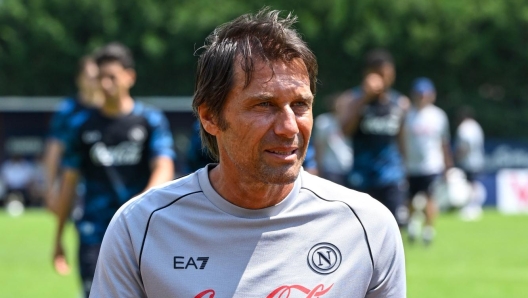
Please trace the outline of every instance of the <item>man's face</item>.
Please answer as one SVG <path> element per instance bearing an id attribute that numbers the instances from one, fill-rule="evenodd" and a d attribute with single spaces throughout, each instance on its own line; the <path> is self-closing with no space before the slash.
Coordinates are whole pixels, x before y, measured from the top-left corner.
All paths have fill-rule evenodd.
<path id="1" fill-rule="evenodd" d="M 104 95 L 106 99 L 117 99 L 124 95 L 128 95 L 130 88 L 134 85 L 135 81 L 135 71 L 131 69 L 124 68 L 122 64 L 116 61 L 112 61 L 101 64 L 99 70 L 99 81 Z"/>
<path id="2" fill-rule="evenodd" d="M 298 58 L 289 63 L 278 61 L 272 62 L 274 73 L 266 63 L 256 62 L 251 83 L 244 89 L 244 73 L 237 61 L 235 68 L 234 85 L 227 97 L 222 116 L 227 124 L 227 128 L 222 130 L 218 127 L 214 131 L 218 144 L 221 166 L 234 176 L 242 174 L 253 181 L 269 184 L 288 184 L 294 182 L 302 166 L 309 140 L 313 121 L 312 114 L 313 95 L 310 89 L 310 80 L 304 63 Z"/>
<path id="3" fill-rule="evenodd" d="M 431 91 L 429 92 L 419 92 L 413 91 L 412 93 L 411 91 L 411 96 L 413 104 L 417 107 L 422 107 L 426 106 L 435 102 L 436 98 L 436 93 Z"/>

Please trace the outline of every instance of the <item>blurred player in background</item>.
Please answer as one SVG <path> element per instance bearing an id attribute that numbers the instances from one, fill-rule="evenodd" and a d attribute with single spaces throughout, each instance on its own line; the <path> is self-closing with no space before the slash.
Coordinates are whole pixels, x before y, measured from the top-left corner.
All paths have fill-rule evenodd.
<path id="1" fill-rule="evenodd" d="M 88 109 L 100 107 L 104 99 L 97 80 L 99 74 L 99 70 L 93 58 L 89 56 L 85 56 L 80 59 L 78 71 L 76 78 L 76 83 L 78 90 L 78 94 L 73 97 L 67 98 L 62 102 L 52 118 L 43 159 L 46 180 L 45 185 L 45 197 L 47 208 L 55 214 L 58 208 L 56 204 L 58 182 L 60 161 L 64 151 L 64 146 L 69 131 L 73 124 L 75 116 Z"/>
<path id="2" fill-rule="evenodd" d="M 69 271 L 65 260 L 62 242 L 63 229 L 68 217 L 72 203 L 75 188 L 80 179 L 84 181 L 86 188 L 82 217 L 75 223 L 79 234 L 79 263 L 84 292 L 88 297 L 103 236 L 112 217 L 119 207 L 131 198 L 151 187 L 170 180 L 174 178 L 174 167 L 173 162 L 174 154 L 172 136 L 168 128 L 168 123 L 162 112 L 135 101 L 130 95 L 130 90 L 135 82 L 136 76 L 133 59 L 129 49 L 118 43 L 111 43 L 97 51 L 94 58 L 99 68 L 99 81 L 105 100 L 101 108 L 92 110 L 79 116 L 72 124 L 71 135 L 67 140 L 63 163 L 64 168 L 60 193 L 57 208 L 58 225 L 55 241 L 54 262 L 58 273 Z"/>
<path id="3" fill-rule="evenodd" d="M 448 118 L 444 111 L 434 105 L 436 98 L 436 88 L 430 79 L 421 77 L 415 80 L 412 85 L 411 94 L 412 106 L 406 117 L 405 126 L 405 161 L 407 170 L 409 186 L 409 197 L 411 201 L 417 193 L 423 193 L 426 199 L 425 212 L 425 226 L 422 231 L 422 222 L 411 215 L 411 220 L 408 227 L 409 239 L 413 242 L 421 230 L 424 243 L 429 244 L 433 239 L 435 231 L 433 227 L 435 218 L 437 214 L 437 206 L 433 197 L 433 183 L 444 174 L 446 170 L 452 166 L 452 160 L 450 148 L 450 139 Z M 411 203 L 409 208 L 413 210 Z"/>
<path id="4" fill-rule="evenodd" d="M 346 185 L 346 178 L 352 167 L 352 149 L 350 145 L 350 140 L 343 134 L 339 120 L 338 113 L 342 113 L 345 110 L 343 106 L 344 102 L 341 97 L 334 96 L 327 98 L 330 108 L 330 112 L 321 114 L 315 118 L 313 132 L 313 141 L 315 149 L 315 153 L 319 175 L 321 177 L 342 185 Z"/>
<path id="5" fill-rule="evenodd" d="M 354 149 L 354 164 L 351 172 L 348 177 L 348 186 L 354 189 L 365 192 L 383 203 L 392 213 L 400 225 L 404 225 L 408 215 L 407 209 L 404 203 L 407 190 L 404 167 L 402 160 L 402 147 L 404 146 L 403 125 L 404 118 L 410 104 L 409 98 L 390 88 L 395 80 L 395 68 L 392 56 L 389 52 L 381 49 L 370 51 L 366 56 L 365 77 L 361 86 L 356 87 L 342 95 L 346 106 L 340 120 L 345 135 L 351 136 Z"/>
<path id="6" fill-rule="evenodd" d="M 482 128 L 475 119 L 474 115 L 474 111 L 471 107 L 463 106 L 458 111 L 457 119 L 459 124 L 457 128 L 454 142 L 455 158 L 456 165 L 462 169 L 465 173 L 468 181 L 471 185 L 472 190 L 470 195 L 469 202 L 466 207 L 462 210 L 464 217 L 468 219 L 475 219 L 479 217 L 482 211 L 481 207 L 485 199 L 483 196 L 479 196 L 476 177 L 482 170 L 484 166 L 484 133 Z"/>

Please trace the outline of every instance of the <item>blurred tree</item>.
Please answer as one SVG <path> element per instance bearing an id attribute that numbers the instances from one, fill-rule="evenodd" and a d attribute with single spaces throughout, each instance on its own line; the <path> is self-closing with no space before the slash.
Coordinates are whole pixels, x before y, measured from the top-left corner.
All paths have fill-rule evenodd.
<path id="1" fill-rule="evenodd" d="M 362 77 L 362 54 L 375 47 L 387 47 L 396 58 L 398 77 L 395 87 L 405 93 L 415 76 L 429 76 L 436 82 L 439 95 L 438 104 L 452 114 L 456 107 L 464 103 L 478 107 L 478 116 L 488 134 L 498 136 L 523 136 L 522 127 L 527 126 L 528 83 L 523 72 L 528 66 L 528 8 L 523 0 L 401 0 L 397 1 L 377 0 L 301 0 L 270 0 L 266 3 L 274 9 L 294 12 L 300 18 L 297 27 L 316 54 L 320 65 L 319 97 L 357 85 Z M 73 77 L 78 57 L 109 41 L 118 40 L 131 47 L 137 59 L 138 81 L 133 91 L 134 95 L 192 95 L 196 60 L 194 53 L 214 27 L 243 13 L 254 12 L 263 7 L 260 0 L 191 0 L 0 0 L 0 95 L 60 95 L 75 92 Z M 316 113 L 322 112 L 324 106 L 320 101 L 316 101 Z"/>

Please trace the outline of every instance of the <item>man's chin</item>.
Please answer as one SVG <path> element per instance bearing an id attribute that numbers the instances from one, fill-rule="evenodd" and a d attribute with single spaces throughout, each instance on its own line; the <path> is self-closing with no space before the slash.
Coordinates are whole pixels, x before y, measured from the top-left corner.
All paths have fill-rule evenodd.
<path id="1" fill-rule="evenodd" d="M 267 184 L 283 185 L 287 185 L 295 182 L 299 174 L 301 167 L 296 165 L 288 167 L 280 168 L 273 168 L 269 167 L 260 171 L 260 177 L 263 182 Z"/>

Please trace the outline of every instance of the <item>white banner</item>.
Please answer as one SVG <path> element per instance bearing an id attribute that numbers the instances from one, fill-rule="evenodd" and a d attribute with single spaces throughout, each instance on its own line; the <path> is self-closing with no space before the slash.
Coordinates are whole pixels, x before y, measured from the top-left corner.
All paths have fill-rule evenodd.
<path id="1" fill-rule="evenodd" d="M 497 175 L 497 206 L 499 211 L 510 214 L 515 213 L 528 213 L 528 169 L 506 169 L 498 171 Z"/>

